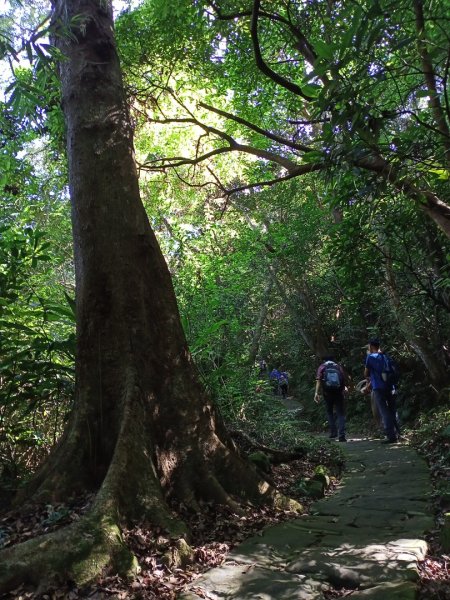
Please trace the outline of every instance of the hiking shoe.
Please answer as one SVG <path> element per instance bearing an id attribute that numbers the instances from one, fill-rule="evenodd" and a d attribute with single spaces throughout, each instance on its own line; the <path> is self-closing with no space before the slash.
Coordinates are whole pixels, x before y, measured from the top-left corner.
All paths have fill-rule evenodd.
<path id="1" fill-rule="evenodd" d="M 341 442 L 347 442 L 346 438 L 344 437 L 339 437 L 338 441 Z"/>
<path id="2" fill-rule="evenodd" d="M 397 443 L 397 438 L 393 438 L 391 439 L 386 439 L 381 441 L 381 444 L 393 444 Z"/>

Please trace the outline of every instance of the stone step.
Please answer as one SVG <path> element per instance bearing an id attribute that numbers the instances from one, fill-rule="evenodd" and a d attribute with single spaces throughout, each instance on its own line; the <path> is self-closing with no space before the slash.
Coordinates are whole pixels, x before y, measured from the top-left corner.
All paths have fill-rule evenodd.
<path id="1" fill-rule="evenodd" d="M 229 554 L 224 564 L 205 573 L 179 596 L 179 600 L 318 600 L 325 598 L 324 592 L 336 589 L 352 589 L 351 600 L 414 600 L 418 575 L 417 563 L 425 558 L 427 547 L 423 533 L 433 527 L 433 520 L 428 508 L 430 489 L 429 473 L 426 464 L 411 447 L 404 444 L 382 445 L 378 440 L 354 439 L 343 447 L 347 458 L 347 469 L 341 485 L 333 496 L 322 499 L 313 505 L 310 515 L 269 527 L 255 537 L 246 540 Z"/>

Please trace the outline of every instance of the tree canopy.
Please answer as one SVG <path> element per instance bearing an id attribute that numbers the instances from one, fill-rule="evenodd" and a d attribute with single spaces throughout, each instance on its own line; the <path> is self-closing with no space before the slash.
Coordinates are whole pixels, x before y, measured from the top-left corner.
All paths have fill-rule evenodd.
<path id="1" fill-rule="evenodd" d="M 130 94 L 135 98 L 137 124 L 148 130 L 149 122 L 178 132 L 179 143 L 166 145 L 163 133 L 147 154 L 144 147 L 139 159 L 141 170 L 166 173 L 170 168 L 197 185 L 208 183 L 219 197 L 260 188 L 315 172 L 323 181 L 332 180 L 334 185 L 351 172 L 353 181 L 371 182 L 378 189 L 389 188 L 391 196 L 404 195 L 448 234 L 448 189 L 449 147 L 447 78 L 448 74 L 448 14 L 444 3 L 381 3 L 377 1 L 347 4 L 316 2 L 184 2 L 163 7 L 157 2 L 148 2 L 120 18 L 117 25 L 123 60 L 127 68 Z M 238 154 L 240 167 L 227 172 L 228 154 Z M 345 192 L 339 203 L 344 208 L 351 200 Z M 178 33 L 164 26 L 168 18 Z"/>

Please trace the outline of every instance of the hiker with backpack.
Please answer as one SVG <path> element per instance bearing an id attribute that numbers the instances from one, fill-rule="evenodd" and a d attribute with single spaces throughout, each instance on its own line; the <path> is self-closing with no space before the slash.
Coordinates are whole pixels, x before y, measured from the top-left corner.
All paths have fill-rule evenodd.
<path id="1" fill-rule="evenodd" d="M 334 361 L 332 356 L 325 356 L 317 371 L 314 401 L 318 404 L 322 393 L 324 399 L 330 431 L 330 439 L 338 438 L 338 442 L 346 442 L 345 431 L 345 408 L 344 403 L 345 377 L 342 367 Z"/>
<path id="2" fill-rule="evenodd" d="M 376 338 L 372 338 L 369 342 L 364 373 L 367 383 L 371 388 L 375 401 L 377 407 L 382 419 L 386 438 L 382 443 L 396 443 L 400 432 L 397 420 L 396 403 L 396 386 L 398 382 L 398 372 L 394 361 L 386 354 L 380 351 L 380 341 Z"/>
<path id="3" fill-rule="evenodd" d="M 280 374 L 278 380 L 279 386 L 283 400 L 287 398 L 289 382 L 289 377 L 288 373 L 284 370 L 284 366 L 280 366 L 279 369 Z"/>
<path id="4" fill-rule="evenodd" d="M 279 393 L 279 379 L 281 375 L 279 368 L 273 368 L 271 372 L 269 374 L 269 379 L 274 395 L 278 395 Z"/>
<path id="5" fill-rule="evenodd" d="M 288 373 L 284 370 L 284 366 L 279 365 L 270 372 L 269 377 L 273 390 L 274 395 L 282 395 L 283 399 L 287 398 L 288 389 L 289 381 L 289 377 Z"/>

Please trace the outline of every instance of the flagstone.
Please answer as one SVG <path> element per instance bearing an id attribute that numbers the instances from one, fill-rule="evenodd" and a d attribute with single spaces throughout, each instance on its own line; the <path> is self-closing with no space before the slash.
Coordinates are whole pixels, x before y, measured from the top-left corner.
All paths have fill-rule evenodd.
<path id="1" fill-rule="evenodd" d="M 354 440 L 345 445 L 347 468 L 341 484 L 334 494 L 315 503 L 309 515 L 269 527 L 258 535 L 245 541 L 232 551 L 223 565 L 207 572 L 194 582 L 191 587 L 180 596 L 180 600 L 320 600 L 326 590 L 340 589 L 351 590 L 351 600 L 413 600 L 415 596 L 419 561 L 424 560 L 428 548 L 423 534 L 434 525 L 428 506 L 431 488 L 428 467 L 412 448 L 405 445 L 381 445 L 378 441 Z"/>

